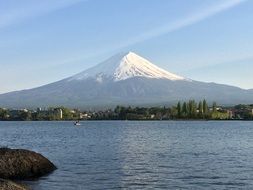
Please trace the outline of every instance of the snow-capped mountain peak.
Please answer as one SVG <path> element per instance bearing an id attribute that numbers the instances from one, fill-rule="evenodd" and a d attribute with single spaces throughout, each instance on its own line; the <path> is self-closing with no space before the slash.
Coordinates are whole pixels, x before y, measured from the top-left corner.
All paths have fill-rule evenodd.
<path id="1" fill-rule="evenodd" d="M 185 78 L 169 72 L 165 70 L 158 67 L 142 57 L 132 52 L 126 53 L 120 53 L 93 67 L 70 78 L 69 80 L 83 80 L 89 78 L 95 78 L 98 82 L 102 82 L 104 78 L 113 78 L 114 81 L 119 81 L 124 80 L 135 77 L 142 77 L 158 79 L 163 79 L 161 78 L 172 80 L 186 80 Z"/>

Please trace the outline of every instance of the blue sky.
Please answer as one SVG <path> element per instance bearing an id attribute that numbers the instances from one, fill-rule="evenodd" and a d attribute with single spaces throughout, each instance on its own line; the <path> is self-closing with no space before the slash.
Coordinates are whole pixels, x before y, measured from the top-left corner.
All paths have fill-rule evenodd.
<path id="1" fill-rule="evenodd" d="M 195 80 L 208 81 L 238 86 L 244 88 L 253 88 L 253 23 L 253 1 L 249 0 L 131 0 L 45 0 L 41 1 L 27 0 L 0 0 L 0 93 L 31 88 L 59 80 L 91 67 L 116 53 L 124 51 L 133 51 L 161 67 L 175 73 Z"/>

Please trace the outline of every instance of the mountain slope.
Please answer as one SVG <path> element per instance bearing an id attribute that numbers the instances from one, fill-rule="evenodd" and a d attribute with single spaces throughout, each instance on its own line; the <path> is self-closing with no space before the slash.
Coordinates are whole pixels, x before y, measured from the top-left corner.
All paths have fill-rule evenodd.
<path id="1" fill-rule="evenodd" d="M 110 78 L 116 81 L 125 80 L 134 77 L 144 77 L 157 79 L 161 79 L 163 78 L 171 80 L 187 80 L 182 77 L 169 72 L 165 70 L 158 67 L 147 60 L 132 52 L 126 53 L 121 53 L 114 56 L 92 68 L 78 74 L 70 78 L 69 81 L 74 80 L 83 80 L 89 78 L 95 78 L 100 81 L 104 78 Z"/>
<path id="2" fill-rule="evenodd" d="M 40 87 L 28 90 L 13 92 L 0 95 L 0 107 L 8 107 L 17 108 L 26 107 L 31 108 L 53 106 L 63 106 L 83 108 L 106 107 L 112 107 L 119 104 L 124 105 L 161 105 L 174 103 L 179 100 L 185 100 L 192 99 L 199 100 L 205 98 L 210 101 L 216 101 L 223 104 L 253 103 L 253 92 L 250 90 L 245 90 L 235 87 L 212 83 L 207 83 L 190 80 L 171 73 L 159 68 L 146 60 L 131 52 L 127 54 L 119 54 L 92 68 L 73 76 L 63 80 Z"/>

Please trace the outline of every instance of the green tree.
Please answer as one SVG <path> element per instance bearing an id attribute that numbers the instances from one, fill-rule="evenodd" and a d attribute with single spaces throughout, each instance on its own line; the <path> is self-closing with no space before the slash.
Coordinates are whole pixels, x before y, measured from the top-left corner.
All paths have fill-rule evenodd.
<path id="1" fill-rule="evenodd" d="M 203 103 L 203 113 L 204 115 L 208 114 L 209 110 L 208 109 L 208 105 L 206 100 L 204 98 Z"/>
<path id="2" fill-rule="evenodd" d="M 187 103 L 185 102 L 184 101 L 182 108 L 182 115 L 185 117 L 187 117 L 188 111 L 187 107 Z"/>
<path id="3" fill-rule="evenodd" d="M 206 100 L 203 100 L 203 118 L 208 119 L 211 117 L 211 113 L 210 115 L 209 110 L 208 104 Z"/>
<path id="4" fill-rule="evenodd" d="M 189 100 L 188 105 L 189 109 L 188 112 L 188 116 L 191 118 L 195 118 L 196 116 L 197 111 L 196 106 L 197 108 L 195 101 L 193 100 Z"/>
<path id="5" fill-rule="evenodd" d="M 5 109 L 0 108 L 0 120 L 7 120 L 8 116 L 8 111 Z"/>
<path id="6" fill-rule="evenodd" d="M 180 100 L 177 105 L 177 114 L 178 118 L 181 118 L 182 113 L 181 106 Z"/>
<path id="7" fill-rule="evenodd" d="M 21 111 L 19 114 L 20 119 L 24 121 L 26 121 L 31 120 L 31 112 L 29 111 Z"/>
<path id="8" fill-rule="evenodd" d="M 198 105 L 199 115 L 200 118 L 204 117 L 203 116 L 203 105 L 201 100 Z"/>
<path id="9" fill-rule="evenodd" d="M 217 106 L 216 102 L 213 102 L 212 109 L 212 110 L 214 114 L 217 110 Z"/>

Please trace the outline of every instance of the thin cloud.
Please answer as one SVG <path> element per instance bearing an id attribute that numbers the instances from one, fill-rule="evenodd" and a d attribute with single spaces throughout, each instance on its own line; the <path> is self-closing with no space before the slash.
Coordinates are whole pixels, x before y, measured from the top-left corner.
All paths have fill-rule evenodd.
<path id="1" fill-rule="evenodd" d="M 242 3 L 248 1 L 246 0 L 230 0 L 223 2 L 216 5 L 203 10 L 197 13 L 195 13 L 187 17 L 177 20 L 173 22 L 160 27 L 153 30 L 151 30 L 136 37 L 130 39 L 126 42 L 122 43 L 118 48 L 124 48 L 150 39 L 164 35 L 169 33 L 186 27 L 197 23 L 205 20 L 220 13 L 228 10 L 241 4 Z"/>
<path id="2" fill-rule="evenodd" d="M 95 52 L 89 53 L 88 52 L 84 58 L 83 56 L 83 52 L 81 52 L 79 56 L 76 54 L 74 59 L 70 58 L 71 59 L 64 59 L 67 60 L 64 64 L 74 63 L 72 62 L 78 61 L 103 54 L 110 53 L 114 53 L 120 51 L 120 50 L 137 44 L 157 37 L 170 33 L 198 23 L 214 16 L 237 6 L 249 0 L 227 0 L 220 3 L 207 8 L 188 16 L 174 21 L 174 22 L 166 24 L 157 28 L 141 34 L 135 37 L 127 39 L 127 41 L 119 42 L 115 47 L 114 45 L 110 46 L 105 49 L 98 50 Z"/>
<path id="3" fill-rule="evenodd" d="M 62 65 L 68 65 L 86 59 L 109 53 L 116 52 L 120 51 L 120 50 L 151 39 L 170 33 L 198 23 L 214 16 L 237 6 L 249 0 L 227 0 L 222 2 L 202 10 L 198 12 L 193 13 L 186 17 L 176 20 L 173 22 L 164 24 L 164 25 L 157 28 L 141 34 L 131 38 L 131 37 L 126 41 L 119 42 L 115 47 L 114 45 L 107 47 L 108 48 L 89 52 L 81 50 L 78 52 L 76 52 L 71 56 L 66 57 L 54 62 L 53 66 Z M 9 15 L 0 15 L 0 27 L 11 25 L 34 16 L 38 16 L 64 8 L 72 5 L 77 3 L 89 1 L 90 0 L 69 0 L 57 1 L 45 0 L 44 6 L 40 7 L 38 6 L 34 7 L 34 5 L 27 8 L 25 13 L 23 12 L 15 11 Z M 5 17 L 10 19 L 2 19 Z M 58 3 L 52 3 L 56 1 Z"/>
<path id="4" fill-rule="evenodd" d="M 18 7 L 12 6 L 11 7 L 11 8 L 5 10 L 0 13 L 0 29 L 3 28 L 28 20 L 32 18 L 40 16 L 54 11 L 68 7 L 75 4 L 87 1 L 89 0 L 60 0 L 56 1 L 48 0 L 44 0 L 42 1 L 23 1 L 23 5 Z M 4 3 L 2 6 L 3 7 Z"/>

